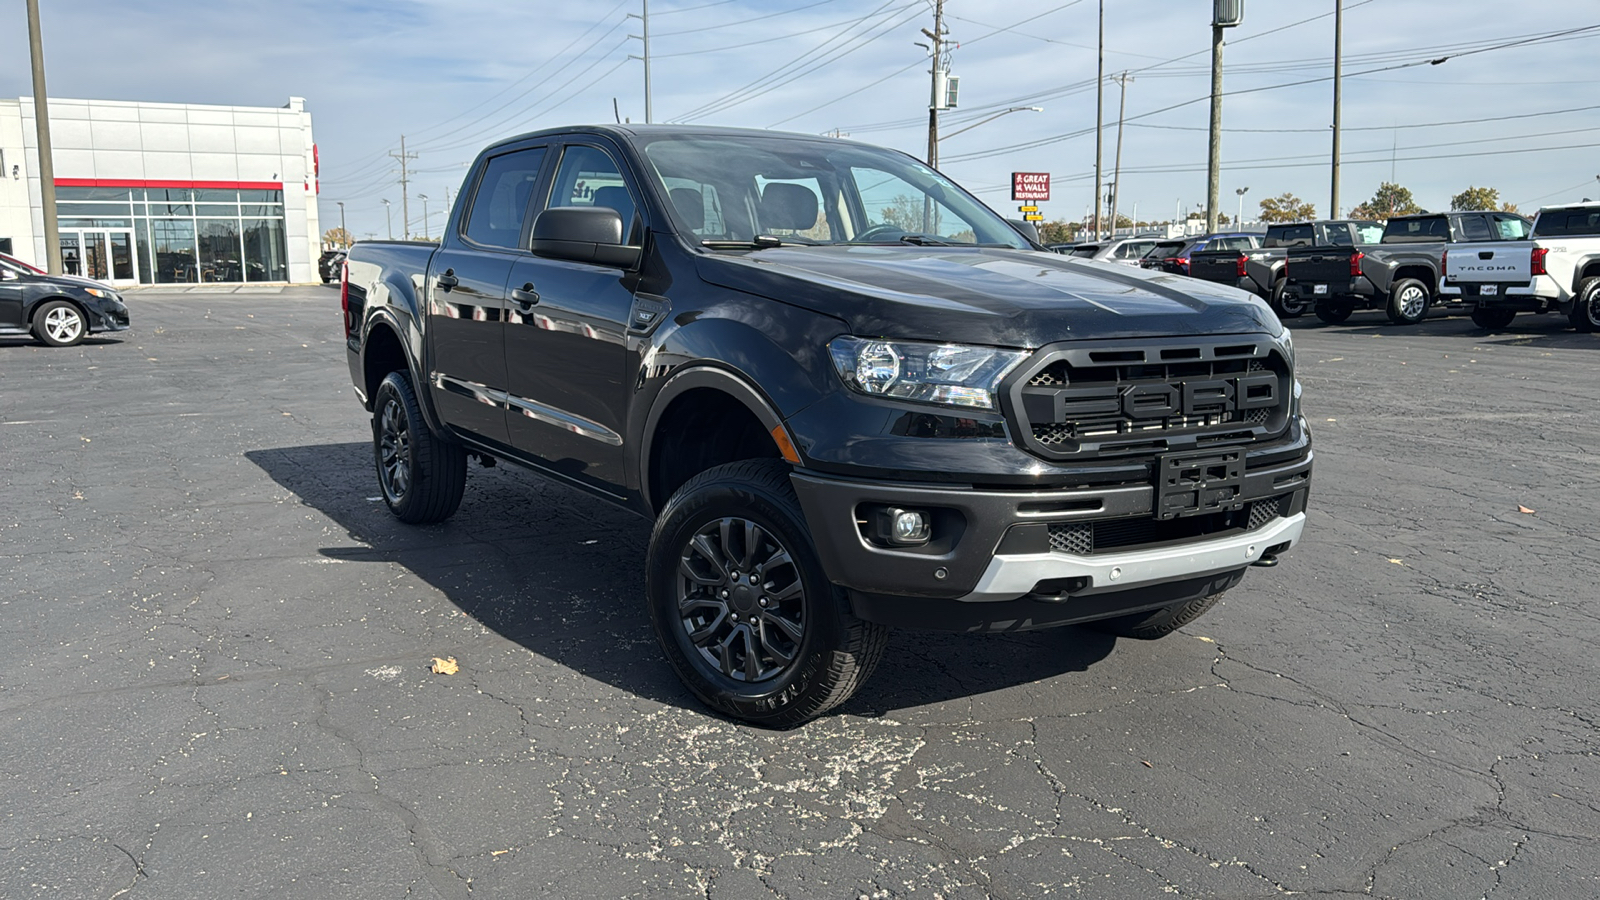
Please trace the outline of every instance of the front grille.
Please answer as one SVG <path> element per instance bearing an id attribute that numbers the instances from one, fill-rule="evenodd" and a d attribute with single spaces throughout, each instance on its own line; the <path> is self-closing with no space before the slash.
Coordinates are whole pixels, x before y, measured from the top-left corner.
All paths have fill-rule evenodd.
<path id="1" fill-rule="evenodd" d="M 1247 509 L 1179 518 L 1162 521 L 1152 517 L 1106 520 L 1094 522 L 1055 523 L 1049 524 L 1049 541 L 1052 552 L 1084 556 L 1115 550 L 1125 550 L 1255 530 L 1286 514 L 1293 495 L 1286 494 L 1252 502 Z"/>
<path id="2" fill-rule="evenodd" d="M 1010 414 L 1024 421 L 1016 431 L 1026 448 L 1047 458 L 1160 452 L 1218 444 L 1245 444 L 1276 434 L 1286 425 L 1292 381 L 1288 366 L 1269 340 L 1235 338 L 1209 343 L 1166 340 L 1131 345 L 1094 345 L 1042 352 L 1022 374 L 1023 384 L 1013 389 Z"/>

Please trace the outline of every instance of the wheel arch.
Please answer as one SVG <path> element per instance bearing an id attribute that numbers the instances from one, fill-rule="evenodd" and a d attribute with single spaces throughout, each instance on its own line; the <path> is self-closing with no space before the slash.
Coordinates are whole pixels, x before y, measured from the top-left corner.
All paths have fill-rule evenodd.
<path id="1" fill-rule="evenodd" d="M 760 390 L 734 372 L 703 364 L 673 375 L 658 393 L 645 424 L 639 461 L 641 494 L 649 511 L 658 514 L 674 491 L 697 474 L 719 464 L 752 458 L 786 458 L 772 434 L 784 426 L 773 405 Z"/>
<path id="2" fill-rule="evenodd" d="M 86 333 L 93 320 L 84 304 L 79 300 L 70 296 L 59 294 L 52 294 L 37 298 L 27 309 L 27 320 L 29 327 L 33 325 L 37 311 L 46 304 L 55 301 L 63 301 L 72 304 L 84 319 Z"/>
<path id="3" fill-rule="evenodd" d="M 1430 295 L 1436 295 L 1438 291 L 1438 279 L 1437 272 L 1431 267 L 1426 265 L 1414 263 L 1398 267 L 1394 272 L 1391 278 L 1389 287 L 1391 291 L 1395 283 L 1407 279 L 1413 279 L 1419 281 L 1429 291 Z"/>
<path id="4" fill-rule="evenodd" d="M 1600 255 L 1592 255 L 1585 258 L 1581 258 L 1574 267 L 1574 271 L 1571 289 L 1572 293 L 1576 294 L 1581 284 L 1586 278 L 1595 277 L 1600 277 Z"/>

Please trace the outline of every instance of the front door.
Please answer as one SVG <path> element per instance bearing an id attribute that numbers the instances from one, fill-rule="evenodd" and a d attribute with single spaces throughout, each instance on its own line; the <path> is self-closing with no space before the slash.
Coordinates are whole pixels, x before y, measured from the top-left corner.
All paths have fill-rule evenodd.
<path id="1" fill-rule="evenodd" d="M 72 229 L 59 232 L 64 274 L 84 277 L 119 286 L 138 285 L 134 255 L 135 251 L 131 231 L 110 229 Z"/>
<path id="2" fill-rule="evenodd" d="M 513 266 L 507 286 L 510 299 L 505 338 L 508 380 L 508 425 L 513 446 L 557 472 L 620 496 L 626 489 L 622 436 L 625 431 L 628 351 L 626 328 L 633 298 L 633 275 L 615 266 L 524 256 Z M 642 232 L 634 192 L 609 154 L 598 146 L 572 145 L 566 147 L 549 189 L 546 206 L 609 206 L 622 214 L 626 239 L 634 244 Z"/>

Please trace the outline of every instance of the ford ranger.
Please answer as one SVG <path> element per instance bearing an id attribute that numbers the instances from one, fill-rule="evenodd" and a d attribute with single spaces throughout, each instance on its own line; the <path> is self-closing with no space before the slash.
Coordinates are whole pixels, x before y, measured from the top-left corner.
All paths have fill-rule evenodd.
<path id="1" fill-rule="evenodd" d="M 1254 566 L 1271 566 L 1301 538 L 1313 461 L 1289 334 L 1262 301 L 1231 288 L 1046 253 L 956 184 L 907 155 L 839 139 L 730 129 L 624 125 L 545 130 L 493 144 L 473 164 L 439 243 L 361 241 L 351 249 L 340 284 L 351 378 L 371 420 L 377 482 L 389 510 L 406 523 L 442 522 L 461 503 L 469 459 L 513 462 L 655 520 L 643 569 L 645 602 L 660 646 L 683 683 L 716 711 L 768 727 L 793 727 L 849 698 L 882 657 L 887 626 L 1014 631 L 1081 622 L 1132 638 L 1158 638 L 1195 619 Z"/>

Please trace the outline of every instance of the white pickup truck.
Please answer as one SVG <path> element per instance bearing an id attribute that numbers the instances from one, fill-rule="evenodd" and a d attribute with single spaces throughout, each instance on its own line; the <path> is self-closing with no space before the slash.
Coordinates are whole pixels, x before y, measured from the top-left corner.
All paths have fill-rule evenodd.
<path id="1" fill-rule="evenodd" d="M 1541 208 L 1535 219 L 1529 240 L 1487 243 L 1451 249 L 1444 264 L 1445 284 L 1460 288 L 1465 302 L 1473 303 L 1472 318 L 1475 324 L 1492 331 L 1506 327 L 1518 312 L 1564 312 L 1578 331 L 1600 331 L 1600 201 Z"/>

